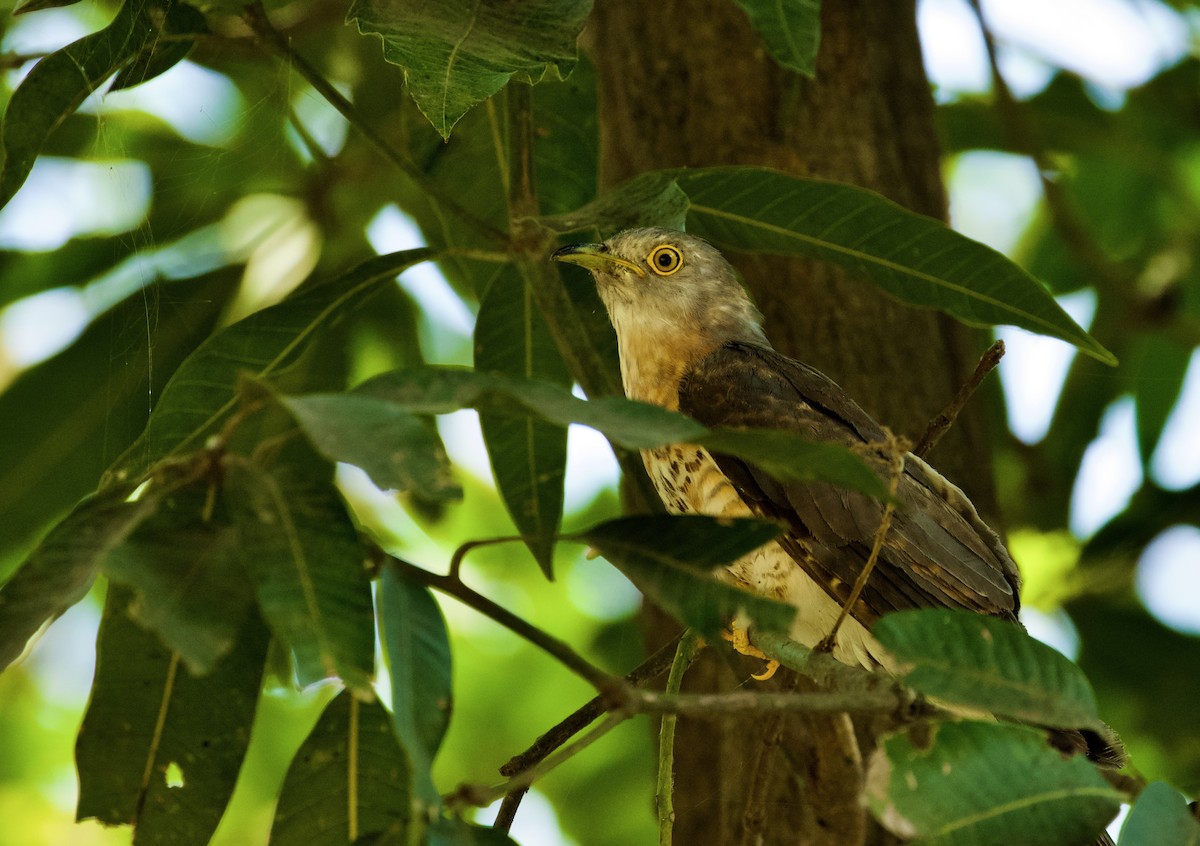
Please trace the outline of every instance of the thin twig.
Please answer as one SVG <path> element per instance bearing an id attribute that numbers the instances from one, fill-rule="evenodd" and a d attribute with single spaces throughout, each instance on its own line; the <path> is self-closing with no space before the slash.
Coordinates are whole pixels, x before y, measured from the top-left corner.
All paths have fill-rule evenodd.
<path id="1" fill-rule="evenodd" d="M 461 567 L 466 555 L 474 549 L 489 546 L 522 541 L 522 536 L 503 536 L 499 537 L 468 541 L 460 545 L 452 555 L 447 578 L 457 582 L 461 583 Z"/>
<path id="2" fill-rule="evenodd" d="M 458 579 L 450 576 L 433 573 L 387 553 L 383 553 L 386 564 L 395 568 L 405 577 L 449 595 L 488 617 L 549 654 L 570 670 L 586 680 L 602 693 L 618 691 L 625 686 L 623 681 L 589 662 L 567 644 L 531 624 L 484 596 L 474 591 Z"/>
<path id="3" fill-rule="evenodd" d="M 904 464 L 907 448 L 901 439 L 888 431 L 886 447 L 891 467 L 891 476 L 889 484 L 889 500 L 885 506 L 869 557 L 860 572 L 830 631 L 817 646 L 818 651 L 831 652 L 836 644 L 836 638 L 838 631 L 860 597 L 877 562 L 891 525 L 900 478 L 904 471 Z"/>
<path id="4" fill-rule="evenodd" d="M 528 769 L 542 760 L 606 712 L 613 705 L 611 696 L 597 696 L 539 737 L 528 749 L 512 758 L 499 769 L 503 776 L 511 776 Z M 670 668 L 677 645 L 673 642 L 662 647 L 623 678 L 629 686 L 637 686 L 656 678 Z"/>
<path id="5" fill-rule="evenodd" d="M 442 189 L 439 185 L 384 139 L 382 135 L 363 118 L 350 101 L 346 98 L 312 65 L 292 48 L 288 38 L 272 25 L 260 1 L 256 0 L 243 8 L 243 18 L 262 44 L 293 66 L 302 77 L 354 127 L 375 150 L 407 176 L 440 206 L 448 210 L 482 237 L 499 245 L 507 243 L 507 236 L 489 223 L 468 210 Z"/>
<path id="6" fill-rule="evenodd" d="M 517 775 L 498 785 L 493 786 L 473 785 L 462 785 L 453 793 L 443 797 L 446 805 L 452 808 L 457 805 L 467 804 L 485 807 L 506 794 L 527 789 L 533 782 L 585 749 L 633 715 L 628 712 L 621 711 L 612 713 L 593 731 L 560 750 L 533 768 Z"/>
<path id="7" fill-rule="evenodd" d="M 970 380 L 963 384 L 951 402 L 935 417 L 930 422 L 926 430 L 913 452 L 917 457 L 923 457 L 928 454 L 953 424 L 971 397 L 986 377 L 998 364 L 1006 352 L 1003 340 L 997 340 L 983 354 Z"/>
<path id="8" fill-rule="evenodd" d="M 675 712 L 666 712 L 660 723 L 656 799 L 659 839 L 660 846 L 672 846 L 674 816 L 673 798 L 674 780 L 674 742 L 677 717 Z M 669 674 L 665 690 L 666 697 L 678 696 L 684 673 L 691 664 L 703 641 L 694 629 L 688 629 L 680 641 Z"/>

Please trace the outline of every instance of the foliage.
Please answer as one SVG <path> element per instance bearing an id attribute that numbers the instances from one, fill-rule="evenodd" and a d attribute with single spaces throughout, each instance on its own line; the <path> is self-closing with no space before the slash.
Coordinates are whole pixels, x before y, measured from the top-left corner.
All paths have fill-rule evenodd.
<path id="1" fill-rule="evenodd" d="M 12 664 L 40 629 L 106 584 L 91 697 L 76 750 L 79 817 L 135 826 L 135 842 L 222 843 L 221 819 L 241 773 L 268 772 L 249 817 L 273 807 L 274 842 L 506 844 L 507 836 L 463 818 L 484 774 L 591 690 L 557 665 L 611 696 L 635 660 L 623 630 L 584 624 L 556 585 L 524 578 L 522 554 L 476 546 L 514 528 L 547 579 L 593 578 L 568 545 L 586 542 L 669 614 L 713 640 L 726 621 L 785 631 L 795 611 L 715 578 L 714 569 L 774 538 L 775 524 L 655 515 L 615 519 L 608 499 L 563 531 L 568 425 L 582 424 L 604 433 L 632 478 L 639 473 L 635 450 L 684 441 L 742 456 L 785 478 L 818 479 L 884 497 L 887 489 L 855 454 L 783 433 L 709 430 L 683 415 L 620 398 L 612 337 L 591 285 L 547 260 L 566 232 L 609 234 L 629 224 L 682 225 L 728 249 L 839 261 L 894 297 L 978 324 L 1008 323 L 1070 342 L 1079 349 L 1050 433 L 1037 447 L 998 444 L 1013 526 L 1061 527 L 1084 450 L 1110 401 L 1134 394 L 1144 459 L 1159 443 L 1196 345 L 1196 146 L 1173 112 L 1180 97 L 1194 106 L 1195 62 L 1166 71 L 1108 113 L 1065 73 L 1027 104 L 1050 149 L 1071 159 L 1064 176 L 1096 244 L 1072 241 L 1053 218 L 1039 222 L 1020 249 L 1027 267 L 864 189 L 742 166 L 648 173 L 597 197 L 596 79 L 574 46 L 592 4 L 575 0 L 467 3 L 354 1 L 348 16 L 370 38 L 333 36 L 316 5 L 304 21 L 259 5 L 125 0 L 106 26 L 39 59 L 6 100 L 0 204 L 10 202 L 44 157 L 99 158 L 114 150 L 148 165 L 156 191 L 141 228 L 165 247 L 150 278 L 115 286 L 113 271 L 145 251 L 139 237 L 74 238 L 50 254 L 0 253 L 0 304 L 45 292 L 64 283 L 105 303 L 68 347 L 17 375 L 0 396 L 0 574 L 0 702 L 26 680 L 29 662 Z M 1113 721 L 1153 774 L 1200 786 L 1200 739 L 1174 708 L 1156 708 L 1151 688 L 1171 683 L 1163 659 L 1197 665 L 1197 639 L 1163 630 L 1127 598 L 1073 598 L 1095 693 L 1079 667 L 1005 622 L 931 611 L 886 616 L 875 632 L 903 663 L 903 692 L 1046 728 L 1077 729 Z M 938 843 L 1087 842 L 1132 795 L 1109 785 L 1082 759 L 1064 759 L 1025 725 L 934 719 L 899 728 L 871 761 L 867 800 L 892 831 Z M 186 57 L 231 79 L 248 106 L 226 142 L 199 143 L 144 115 L 80 108 L 109 78 L 114 91 L 169 74 Z M 298 197 L 317 257 L 293 282 L 249 309 L 266 239 L 247 252 L 223 245 L 236 205 L 254 194 Z M 1127 583 L 1141 548 L 1174 521 L 1196 521 L 1196 491 L 1165 492 L 1151 479 L 1126 511 L 1082 548 L 1077 571 Z M 473 368 L 428 363 L 416 338 L 430 318 L 393 280 L 420 263 L 435 262 L 463 301 L 477 305 Z M 625 842 L 618 812 L 647 799 L 631 756 L 568 761 L 591 791 L 585 803 L 547 767 L 536 769 L 568 830 L 596 831 L 585 807 L 610 816 L 610 842 Z M 430 587 L 452 599 L 502 624 L 556 659 L 522 657 L 521 676 L 562 687 L 552 698 L 514 689 L 463 627 L 448 626 Z M 819 32 L 816 2 L 740 2 L 777 62 L 811 74 Z M 475 408 L 504 510 L 452 466 L 432 417 Z M 991 105 L 965 100 L 942 110 L 949 149 L 1017 149 Z M 1125 827 L 1129 843 L 1158 842 L 1158 825 L 1197 841 L 1170 787 L 1147 787 Z M 373 255 L 363 234 L 378 212 L 394 203 L 417 222 L 429 247 Z M 379 519 L 334 463 L 356 466 L 405 506 L 408 536 Z M 300 107 L 319 94 L 353 129 L 344 145 L 320 140 Z M 1099 314 L 1087 333 L 1050 294 L 1094 286 Z M 295 689 L 311 731 L 283 736 L 277 700 Z M 466 587 L 463 574 L 479 577 L 518 614 Z M 473 657 L 475 678 L 452 680 L 450 658 Z M 422 535 L 459 549 L 445 577 L 441 551 Z M 1105 628 L 1114 618 L 1131 620 L 1124 645 Z M 391 686 L 375 686 L 377 648 Z M 36 0 L 20 12 L 56 15 Z M 398 97 L 401 68 L 411 100 Z"/>

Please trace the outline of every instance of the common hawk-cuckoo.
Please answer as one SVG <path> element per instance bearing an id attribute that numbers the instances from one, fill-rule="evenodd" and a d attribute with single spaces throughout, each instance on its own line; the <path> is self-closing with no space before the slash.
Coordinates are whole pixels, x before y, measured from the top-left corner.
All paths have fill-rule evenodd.
<path id="1" fill-rule="evenodd" d="M 651 228 L 624 231 L 603 244 L 572 245 L 556 251 L 554 258 L 590 269 L 617 335 L 622 377 L 626 396 L 680 411 L 706 425 L 791 430 L 815 440 L 854 447 L 886 477 L 888 434 L 831 380 L 813 369 L 775 352 L 763 332 L 760 317 L 724 256 L 703 240 L 680 232 Z M 784 601 L 800 609 L 790 636 L 812 647 L 828 634 L 869 554 L 883 516 L 884 504 L 864 494 L 812 481 L 782 482 L 749 462 L 690 444 L 643 451 L 644 464 L 665 506 L 670 512 L 731 516 L 757 515 L 783 520 L 789 529 L 781 538 L 729 566 L 734 580 L 752 590 Z M 897 491 L 898 506 L 870 579 L 838 635 L 832 652 L 842 661 L 871 668 L 892 663 L 867 629 L 881 614 L 924 606 L 961 608 L 1015 620 L 1019 608 L 1017 568 L 994 532 L 981 520 L 965 495 L 915 455 L 907 454 Z"/>

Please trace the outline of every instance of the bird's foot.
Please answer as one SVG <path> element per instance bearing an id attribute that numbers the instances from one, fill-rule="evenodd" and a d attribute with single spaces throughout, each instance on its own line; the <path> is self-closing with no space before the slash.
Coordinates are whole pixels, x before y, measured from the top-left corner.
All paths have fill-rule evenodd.
<path id="1" fill-rule="evenodd" d="M 780 665 L 778 661 L 771 659 L 750 642 L 747 630 L 740 627 L 736 621 L 731 623 L 729 629 L 722 632 L 722 637 L 727 640 L 738 653 L 745 655 L 762 659 L 767 662 L 763 672 L 756 674 L 752 674 L 752 678 L 759 681 L 765 681 L 773 677 Z"/>

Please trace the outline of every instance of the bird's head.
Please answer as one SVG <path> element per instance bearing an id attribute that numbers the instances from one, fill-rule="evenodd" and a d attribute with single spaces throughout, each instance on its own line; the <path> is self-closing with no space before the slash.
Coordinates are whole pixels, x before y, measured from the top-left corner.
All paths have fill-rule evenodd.
<path id="1" fill-rule="evenodd" d="M 642 228 L 623 231 L 603 243 L 567 245 L 552 254 L 554 259 L 588 268 L 620 339 L 628 333 L 670 340 L 673 333 L 682 333 L 715 346 L 733 339 L 766 343 L 761 327 L 761 317 L 740 284 L 733 269 L 716 248 L 699 238 L 682 232 L 655 228 Z"/>

